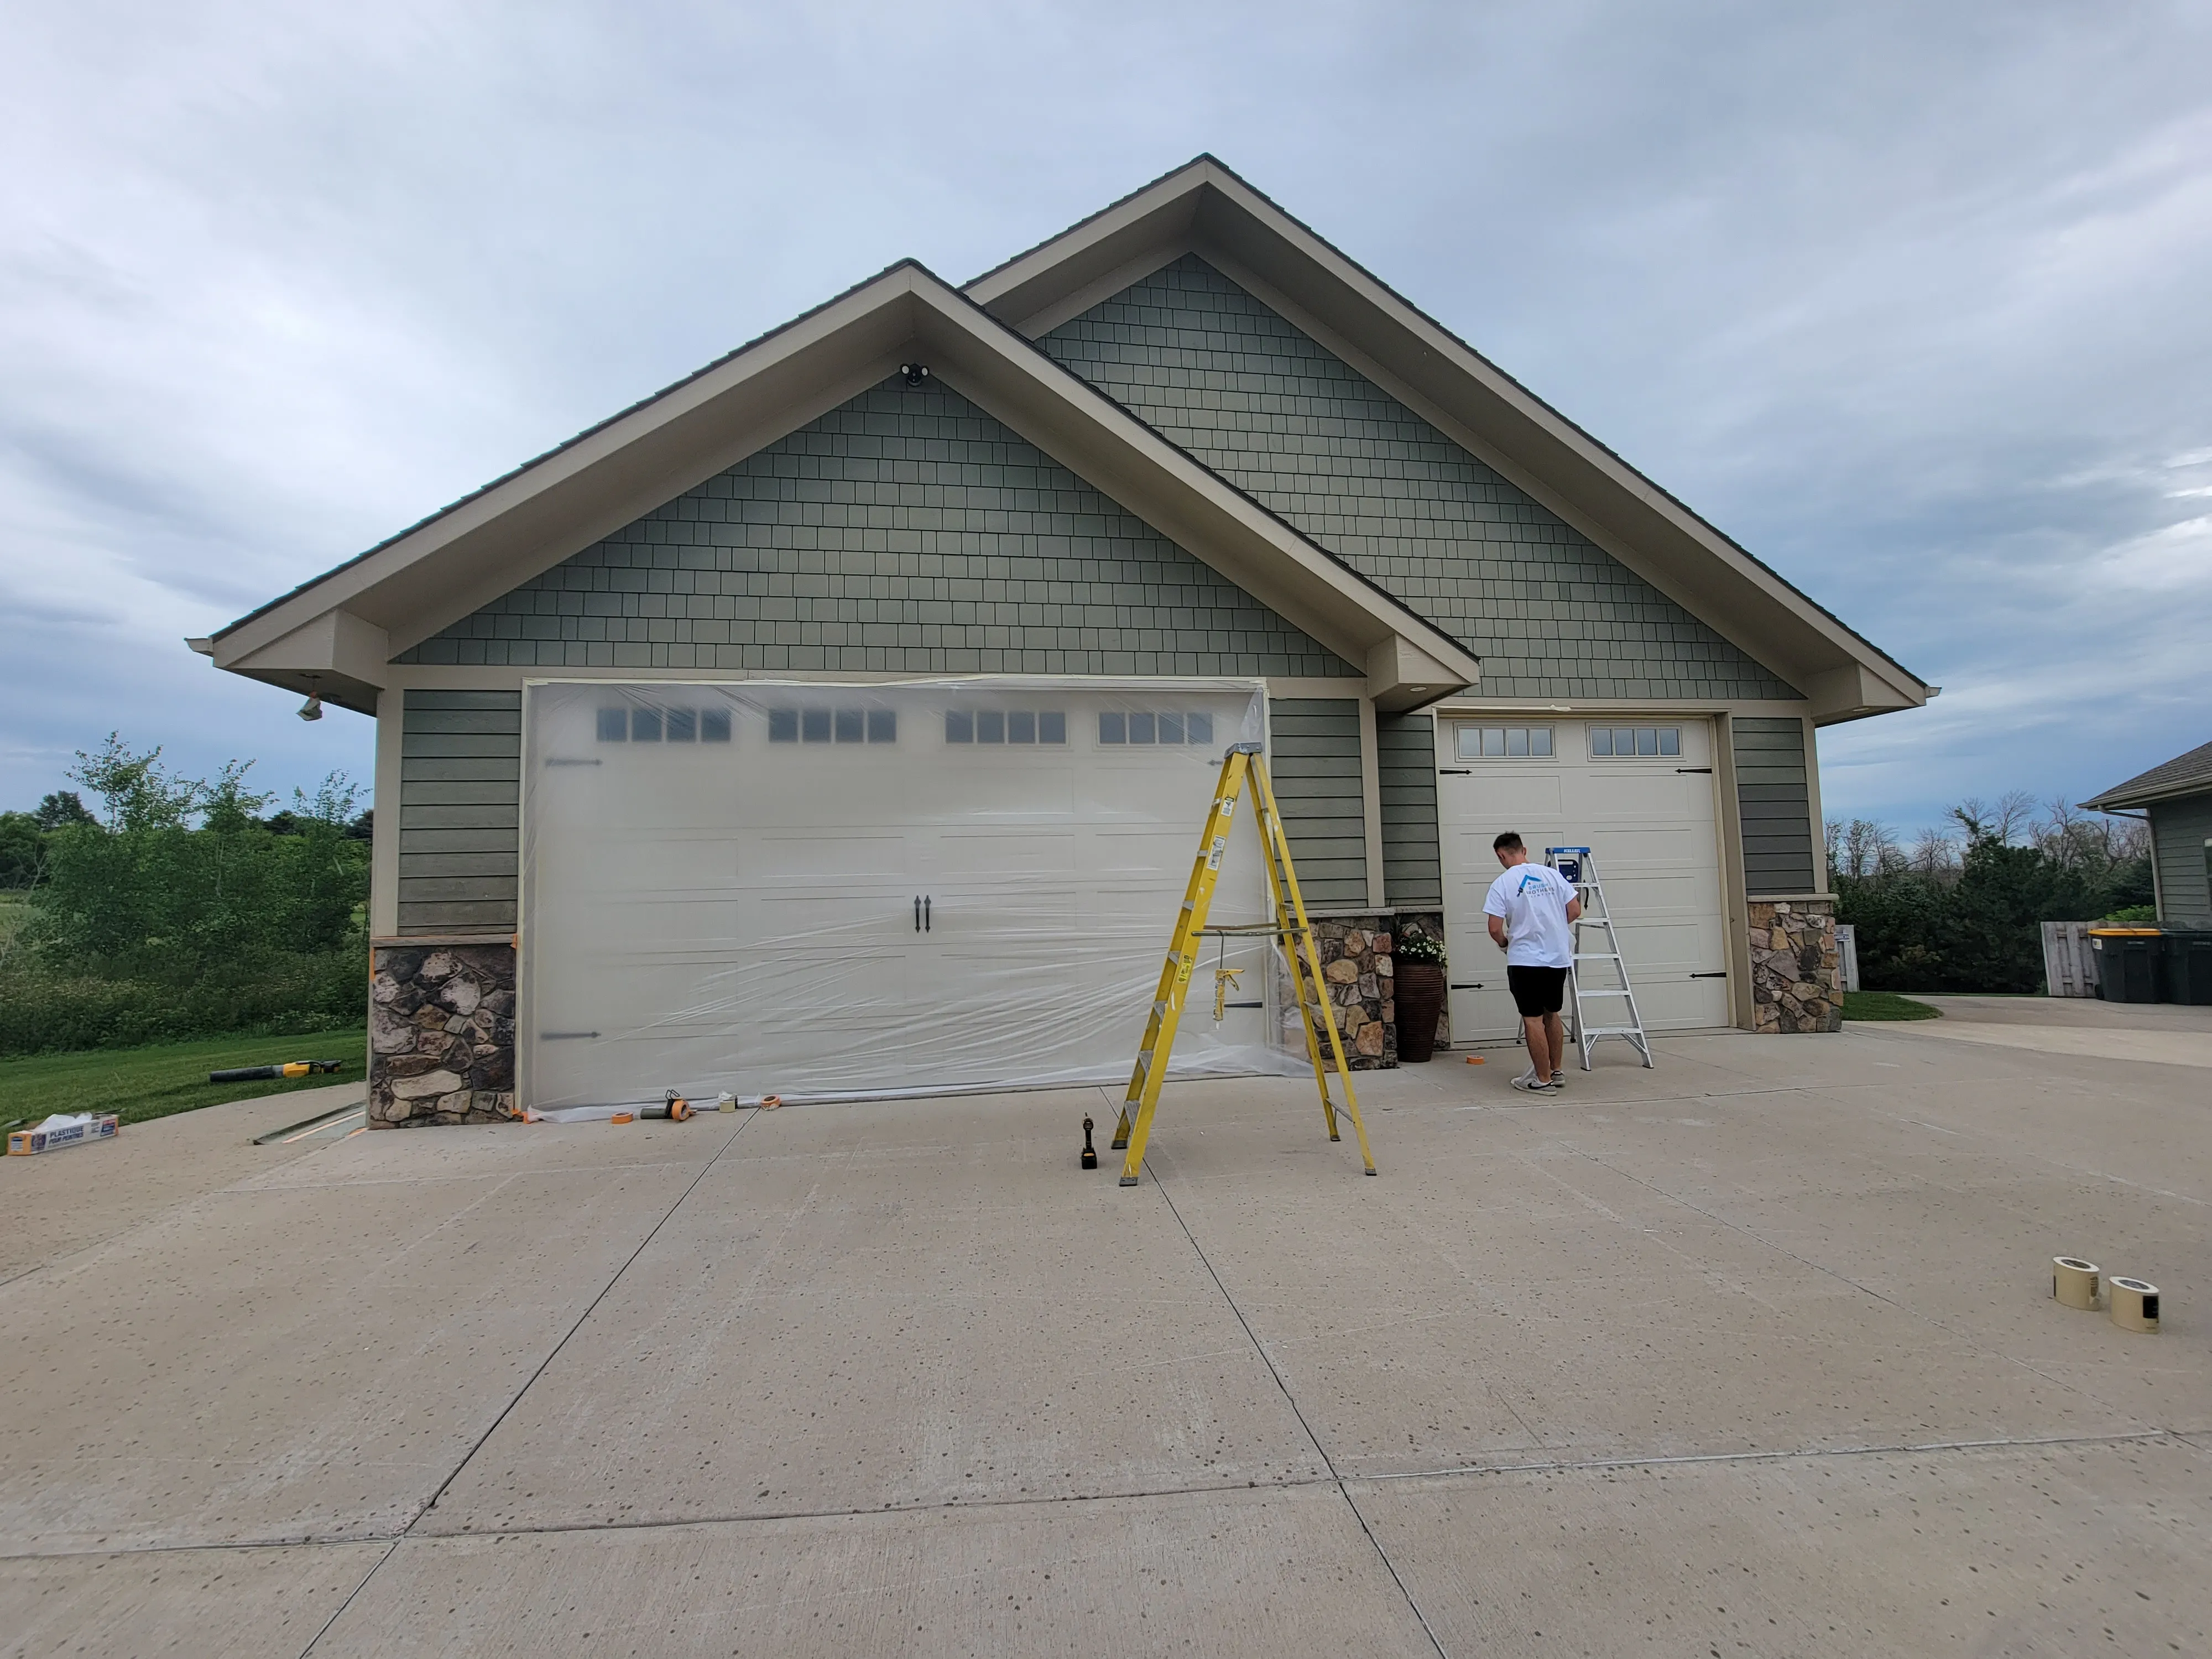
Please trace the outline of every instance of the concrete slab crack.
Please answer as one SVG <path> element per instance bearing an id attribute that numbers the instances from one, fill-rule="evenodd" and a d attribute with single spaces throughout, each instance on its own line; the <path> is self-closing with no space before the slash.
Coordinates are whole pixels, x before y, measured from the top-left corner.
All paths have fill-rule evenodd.
<path id="1" fill-rule="evenodd" d="M 1327 1450 L 1310 1425 L 1282 1375 L 1181 1213 L 1159 1176 L 1147 1161 L 1145 1166 L 1154 1187 L 1247 1336 L 1335 1486 L 1440 1659 L 1449 1659 L 1443 1646 L 1405 1580 L 1367 1520 Z"/>

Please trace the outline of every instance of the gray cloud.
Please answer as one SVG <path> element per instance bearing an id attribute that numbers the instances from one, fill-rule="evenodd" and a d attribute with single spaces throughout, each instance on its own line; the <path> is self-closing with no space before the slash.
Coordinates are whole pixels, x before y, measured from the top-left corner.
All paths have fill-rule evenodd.
<path id="1" fill-rule="evenodd" d="M 1208 148 L 1945 690 L 1931 708 L 1825 734 L 1828 804 L 1919 823 L 1962 793 L 2086 793 L 2202 740 L 2212 592 L 2212 119 L 2201 7 L 1970 7 L 1153 5 L 395 5 L 362 11 L 89 3 L 0 13 L 0 598 L 16 625 L 0 670 L 0 800 L 34 798 L 74 750 L 116 725 L 201 767 L 246 752 L 288 787 L 337 764 L 367 773 L 367 724 L 342 714 L 306 728 L 276 692 L 225 682 L 177 644 L 330 565 L 596 419 L 904 254 L 961 280 Z"/>

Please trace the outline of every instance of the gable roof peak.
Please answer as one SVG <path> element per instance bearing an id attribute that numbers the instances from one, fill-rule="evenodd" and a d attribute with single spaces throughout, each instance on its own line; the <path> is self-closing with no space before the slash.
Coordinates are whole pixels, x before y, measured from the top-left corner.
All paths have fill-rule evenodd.
<path id="1" fill-rule="evenodd" d="M 1816 720 L 1829 722 L 1924 704 L 1936 691 L 1882 651 L 1210 154 L 1203 154 L 966 285 L 966 295 L 1018 331 L 1035 339 L 1191 252 L 1409 408 L 1632 572 L 1809 696 Z"/>

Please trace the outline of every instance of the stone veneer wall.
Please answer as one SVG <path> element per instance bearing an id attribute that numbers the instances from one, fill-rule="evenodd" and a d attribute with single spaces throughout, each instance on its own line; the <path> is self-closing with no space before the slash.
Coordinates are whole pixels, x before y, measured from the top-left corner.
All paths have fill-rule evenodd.
<path id="1" fill-rule="evenodd" d="M 1754 1030 L 1761 1033 L 1833 1032 L 1841 1029 L 1842 1005 L 1832 905 L 1824 902 L 1753 900 L 1749 907 Z"/>
<path id="2" fill-rule="evenodd" d="M 374 1129 L 496 1121 L 513 1115 L 515 1100 L 515 952 L 510 942 L 382 944 L 373 951 L 368 1123 Z"/>
<path id="3" fill-rule="evenodd" d="M 1398 1054 L 1393 946 L 1401 932 L 1425 933 L 1443 939 L 1442 914 L 1397 915 L 1388 912 L 1313 919 L 1323 975 L 1346 1048 L 1347 1061 L 1353 1069 L 1395 1068 Z M 1449 1042 L 1448 1012 L 1439 1023 L 1439 1042 Z M 1297 1042 L 1294 1015 L 1286 1025 L 1286 1039 Z M 1316 1032 L 1326 1055 L 1326 1036 L 1316 1023 Z"/>

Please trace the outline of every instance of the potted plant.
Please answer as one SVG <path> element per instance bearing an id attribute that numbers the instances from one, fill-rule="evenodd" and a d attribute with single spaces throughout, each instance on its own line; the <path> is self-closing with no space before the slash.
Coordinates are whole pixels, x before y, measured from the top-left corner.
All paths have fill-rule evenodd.
<path id="1" fill-rule="evenodd" d="M 1398 1057 L 1401 1063 L 1424 1063 L 1431 1061 L 1447 992 L 1445 957 L 1441 941 L 1425 933 L 1401 933 L 1394 946 L 1393 964 Z"/>

